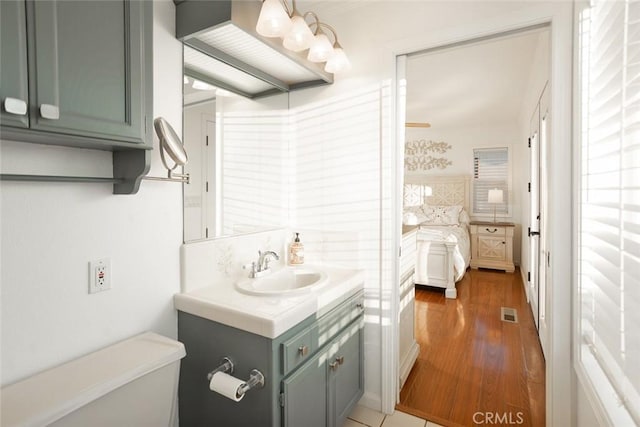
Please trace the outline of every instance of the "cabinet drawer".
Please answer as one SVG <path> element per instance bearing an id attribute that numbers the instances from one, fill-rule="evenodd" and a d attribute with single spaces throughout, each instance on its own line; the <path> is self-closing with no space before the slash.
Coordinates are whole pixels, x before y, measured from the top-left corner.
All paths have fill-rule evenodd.
<path id="1" fill-rule="evenodd" d="M 502 226 L 483 225 L 477 227 L 477 233 L 480 235 L 495 236 L 499 236 L 501 237 L 506 236 L 506 227 Z"/>
<path id="2" fill-rule="evenodd" d="M 299 333 L 282 344 L 283 370 L 283 374 L 285 375 L 297 366 L 311 357 L 311 356 L 317 348 L 314 344 L 314 337 L 317 336 L 317 326 L 313 326 L 304 329 Z"/>
<path id="3" fill-rule="evenodd" d="M 329 313 L 319 319 L 317 333 L 317 348 L 319 348 L 328 342 L 355 319 L 364 312 L 364 293 L 359 293 Z"/>

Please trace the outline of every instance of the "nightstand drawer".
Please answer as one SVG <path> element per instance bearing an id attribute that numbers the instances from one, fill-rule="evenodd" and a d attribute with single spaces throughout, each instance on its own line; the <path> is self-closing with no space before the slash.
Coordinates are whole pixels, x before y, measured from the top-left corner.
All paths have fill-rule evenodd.
<path id="1" fill-rule="evenodd" d="M 498 236 L 502 237 L 506 236 L 506 226 L 481 225 L 477 225 L 477 234 L 480 235 L 494 236 L 498 237 Z"/>

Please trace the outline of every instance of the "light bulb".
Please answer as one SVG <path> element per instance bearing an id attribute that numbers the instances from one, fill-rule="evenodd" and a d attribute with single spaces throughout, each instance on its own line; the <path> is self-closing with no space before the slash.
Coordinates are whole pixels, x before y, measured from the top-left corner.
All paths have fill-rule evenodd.
<path id="1" fill-rule="evenodd" d="M 265 0 L 262 6 L 256 27 L 256 31 L 261 35 L 268 37 L 281 37 L 285 35 L 291 27 L 291 21 L 289 16 L 283 7 L 279 0 Z"/>
<path id="2" fill-rule="evenodd" d="M 325 33 L 321 31 L 315 35 L 314 39 L 310 47 L 308 56 L 308 60 L 314 62 L 324 62 L 328 60 L 333 53 L 333 48 L 328 38 Z"/>

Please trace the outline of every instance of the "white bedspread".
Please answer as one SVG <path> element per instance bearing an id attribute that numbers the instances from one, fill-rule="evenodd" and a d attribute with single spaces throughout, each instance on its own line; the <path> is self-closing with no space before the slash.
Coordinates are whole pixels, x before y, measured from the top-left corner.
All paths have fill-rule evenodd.
<path id="1" fill-rule="evenodd" d="M 417 235 L 418 244 L 422 241 L 444 241 L 455 242 L 454 257 L 455 281 L 459 281 L 463 277 L 470 262 L 470 238 L 467 225 L 433 225 L 422 223 L 419 227 Z"/>

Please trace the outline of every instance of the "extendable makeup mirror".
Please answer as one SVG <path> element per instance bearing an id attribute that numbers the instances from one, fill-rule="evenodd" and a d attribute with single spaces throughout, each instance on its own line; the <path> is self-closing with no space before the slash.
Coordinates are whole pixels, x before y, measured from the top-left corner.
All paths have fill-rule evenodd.
<path id="1" fill-rule="evenodd" d="M 167 178 L 153 177 L 146 177 L 144 179 L 189 183 L 189 174 L 180 174 L 174 172 L 176 168 L 184 166 L 188 161 L 188 157 L 181 140 L 167 120 L 162 117 L 157 117 L 154 121 L 154 127 L 159 140 L 161 160 L 168 172 Z M 168 164 L 166 155 L 173 161 L 172 167 Z"/>

